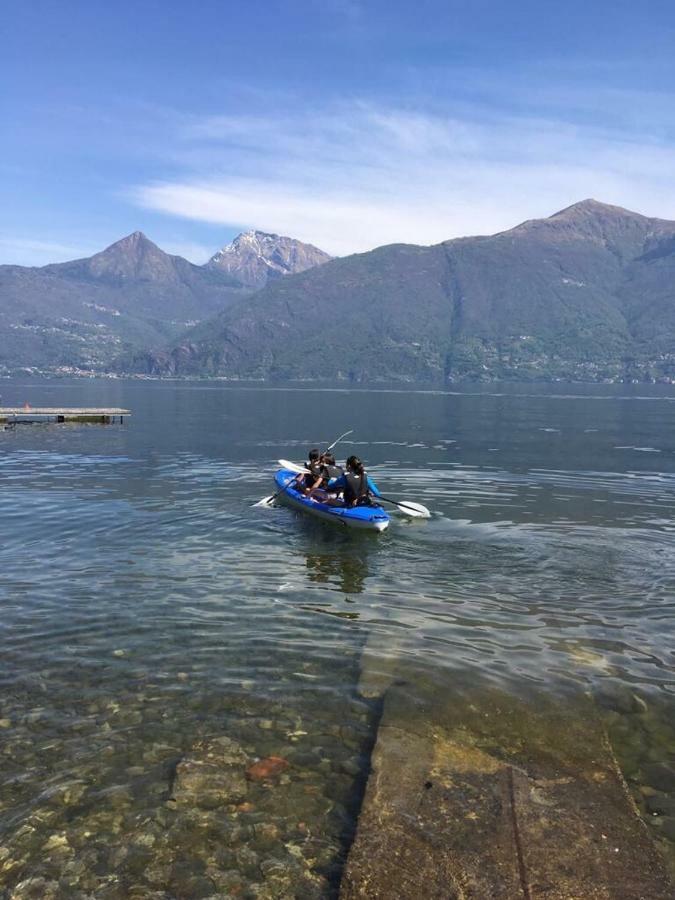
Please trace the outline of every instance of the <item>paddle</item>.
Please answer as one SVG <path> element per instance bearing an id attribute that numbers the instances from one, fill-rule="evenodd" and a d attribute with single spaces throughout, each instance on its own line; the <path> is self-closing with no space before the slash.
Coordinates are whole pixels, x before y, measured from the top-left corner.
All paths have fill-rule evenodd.
<path id="1" fill-rule="evenodd" d="M 279 459 L 278 462 L 282 469 L 292 471 L 298 474 L 311 474 L 310 470 L 305 467 L 284 459 Z"/>
<path id="2" fill-rule="evenodd" d="M 275 499 L 291 485 L 295 478 L 290 478 L 281 488 L 272 495 L 263 498 L 252 505 L 254 507 L 272 507 Z M 284 468 L 288 468 L 288 466 L 284 466 Z M 295 468 L 300 469 L 300 466 Z M 300 471 L 306 471 L 305 469 Z"/>
<path id="3" fill-rule="evenodd" d="M 398 507 L 398 510 L 411 517 L 431 518 L 431 513 L 428 508 L 421 504 L 410 501 L 396 501 L 380 494 L 377 499 L 390 503 Z"/>
<path id="4" fill-rule="evenodd" d="M 348 435 L 353 433 L 353 430 L 349 430 L 343 434 L 337 439 L 323 452 L 327 453 L 333 449 L 342 439 Z"/>
<path id="5" fill-rule="evenodd" d="M 427 507 L 411 501 L 397 501 L 380 495 L 377 499 L 383 500 L 396 506 L 403 513 L 411 517 L 417 517 L 430 518 L 431 514 Z M 280 459 L 278 462 L 282 468 L 299 474 L 309 474 L 309 470 L 288 460 Z"/>

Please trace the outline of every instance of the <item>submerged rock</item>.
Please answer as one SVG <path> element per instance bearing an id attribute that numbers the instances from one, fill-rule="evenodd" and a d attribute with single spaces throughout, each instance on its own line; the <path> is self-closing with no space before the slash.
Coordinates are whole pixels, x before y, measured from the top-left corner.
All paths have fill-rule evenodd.
<path id="1" fill-rule="evenodd" d="M 552 900 L 648 897 L 652 900 L 672 900 L 673 883 L 630 798 L 593 707 L 582 700 L 569 706 L 542 698 L 527 703 L 497 691 L 474 691 L 461 695 L 439 690 L 436 680 L 420 678 L 415 685 L 396 682 L 387 690 L 364 801 L 340 889 L 341 900 L 394 897 L 398 899 L 546 897 Z M 666 837 L 669 819 L 664 819 L 658 830 Z"/>
<path id="2" fill-rule="evenodd" d="M 69 852 L 71 850 L 67 837 L 64 833 L 55 833 L 50 836 L 43 846 L 44 851 Z"/>
<path id="3" fill-rule="evenodd" d="M 608 682 L 598 686 L 594 693 L 595 699 L 599 706 L 616 712 L 625 714 L 644 713 L 646 710 L 646 705 L 644 701 L 631 691 L 629 687 L 612 682 Z"/>
<path id="4" fill-rule="evenodd" d="M 670 817 L 663 819 L 661 830 L 667 839 L 671 841 L 675 841 L 675 817 Z"/>
<path id="5" fill-rule="evenodd" d="M 647 811 L 653 815 L 675 817 L 675 796 L 670 796 L 666 794 L 658 793 L 647 797 L 646 802 Z"/>
<path id="6" fill-rule="evenodd" d="M 10 900 L 50 900 L 57 897 L 59 892 L 59 884 L 55 881 L 49 881 L 42 877 L 30 877 L 17 884 L 9 896 Z"/>
<path id="7" fill-rule="evenodd" d="M 190 754 L 178 763 L 171 796 L 177 807 L 189 807 L 194 806 L 207 809 L 244 801 L 248 787 L 244 769 L 249 758 L 239 744 L 227 737 L 220 737 L 200 741 L 195 744 Z"/>
<path id="8" fill-rule="evenodd" d="M 288 760 L 282 757 L 274 756 L 270 756 L 260 760 L 249 767 L 246 772 L 248 778 L 252 780 L 257 781 L 273 778 L 281 774 L 289 765 Z"/>
<path id="9" fill-rule="evenodd" d="M 302 769 L 312 769 L 318 767 L 321 761 L 320 756 L 311 750 L 307 751 L 296 750 L 289 754 L 289 759 L 295 767 Z"/>
<path id="10" fill-rule="evenodd" d="M 340 770 L 348 775 L 356 777 L 362 772 L 365 767 L 358 757 L 352 757 L 342 761 L 339 765 Z"/>
<path id="11" fill-rule="evenodd" d="M 675 768 L 665 763 L 658 762 L 649 764 L 644 767 L 644 773 L 647 783 L 658 790 L 666 792 L 675 792 Z"/>

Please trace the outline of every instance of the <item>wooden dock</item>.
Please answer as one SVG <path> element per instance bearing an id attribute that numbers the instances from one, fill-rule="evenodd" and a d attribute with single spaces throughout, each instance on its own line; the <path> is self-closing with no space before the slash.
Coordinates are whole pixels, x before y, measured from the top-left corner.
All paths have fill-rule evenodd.
<path id="1" fill-rule="evenodd" d="M 131 415 L 130 410 L 119 408 L 73 408 L 51 407 L 31 407 L 26 405 L 22 407 L 0 407 L 0 423 L 13 424 L 42 423 L 89 423 L 110 424 L 118 421 L 122 424 L 125 417 Z"/>

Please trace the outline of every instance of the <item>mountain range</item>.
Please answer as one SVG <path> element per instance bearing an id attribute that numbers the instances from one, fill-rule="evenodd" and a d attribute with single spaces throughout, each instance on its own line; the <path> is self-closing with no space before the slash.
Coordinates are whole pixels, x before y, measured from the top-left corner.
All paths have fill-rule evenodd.
<path id="1" fill-rule="evenodd" d="M 89 258 L 35 268 L 9 265 L 0 266 L 0 371 L 13 371 L 20 367 L 51 371 L 66 367 L 98 371 L 110 369 L 116 360 L 133 356 L 133 352 L 157 350 L 198 322 L 209 318 L 266 283 L 267 278 L 290 274 L 329 258 L 327 254 L 293 239 L 257 232 L 241 235 L 203 266 L 197 266 L 180 257 L 165 253 L 138 230 Z M 227 259 L 227 265 L 219 263 L 220 257 Z"/>
<path id="2" fill-rule="evenodd" d="M 432 246 L 392 245 L 328 262 L 298 274 L 272 282 L 244 301 L 237 301 L 160 352 L 140 354 L 132 361 L 135 370 L 157 375 L 203 375 L 235 378 L 442 381 L 517 379 L 610 381 L 625 380 L 669 380 L 675 376 L 675 222 L 652 218 L 587 199 L 542 220 L 530 220 L 497 235 L 454 239 Z"/>
<path id="3" fill-rule="evenodd" d="M 516 379 L 609 381 L 628 380 L 675 380 L 675 222 L 653 218 L 587 199 L 547 218 L 528 221 L 496 235 L 454 239 L 431 246 L 397 244 L 334 260 L 311 245 L 258 231 L 243 233 L 201 267 L 165 253 L 138 231 L 90 258 L 36 268 L 0 265 L 0 372 L 29 367 L 47 373 L 68 368 L 161 376 L 214 376 L 245 379 L 311 379 L 441 381 Z"/>

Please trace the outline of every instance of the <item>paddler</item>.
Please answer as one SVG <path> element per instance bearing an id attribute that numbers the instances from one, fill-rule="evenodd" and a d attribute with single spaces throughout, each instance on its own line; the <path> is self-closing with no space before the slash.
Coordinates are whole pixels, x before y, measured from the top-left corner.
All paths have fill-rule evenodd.
<path id="1" fill-rule="evenodd" d="M 321 458 L 321 468 L 323 480 L 323 486 L 327 488 L 330 482 L 338 478 L 343 475 L 343 469 L 336 464 L 335 456 L 330 452 L 325 452 Z"/>
<path id="2" fill-rule="evenodd" d="M 307 461 L 304 466 L 309 470 L 308 474 L 302 475 L 298 477 L 298 489 L 307 495 L 322 484 L 323 478 L 321 462 L 321 454 L 319 450 L 315 448 L 309 451 Z"/>
<path id="3" fill-rule="evenodd" d="M 346 471 L 339 477 L 330 483 L 329 490 L 333 492 L 342 492 L 345 506 L 351 507 L 363 505 L 371 505 L 370 496 L 380 497 L 380 493 L 377 487 L 367 474 L 362 462 L 357 456 L 350 456 L 346 462 Z"/>
<path id="4" fill-rule="evenodd" d="M 324 502 L 328 502 L 336 500 L 338 495 L 333 488 L 334 482 L 343 475 L 343 468 L 337 465 L 334 455 L 329 451 L 325 451 L 321 456 L 321 483 L 318 489 L 313 489 L 309 495 L 314 499 L 319 499 Z"/>

